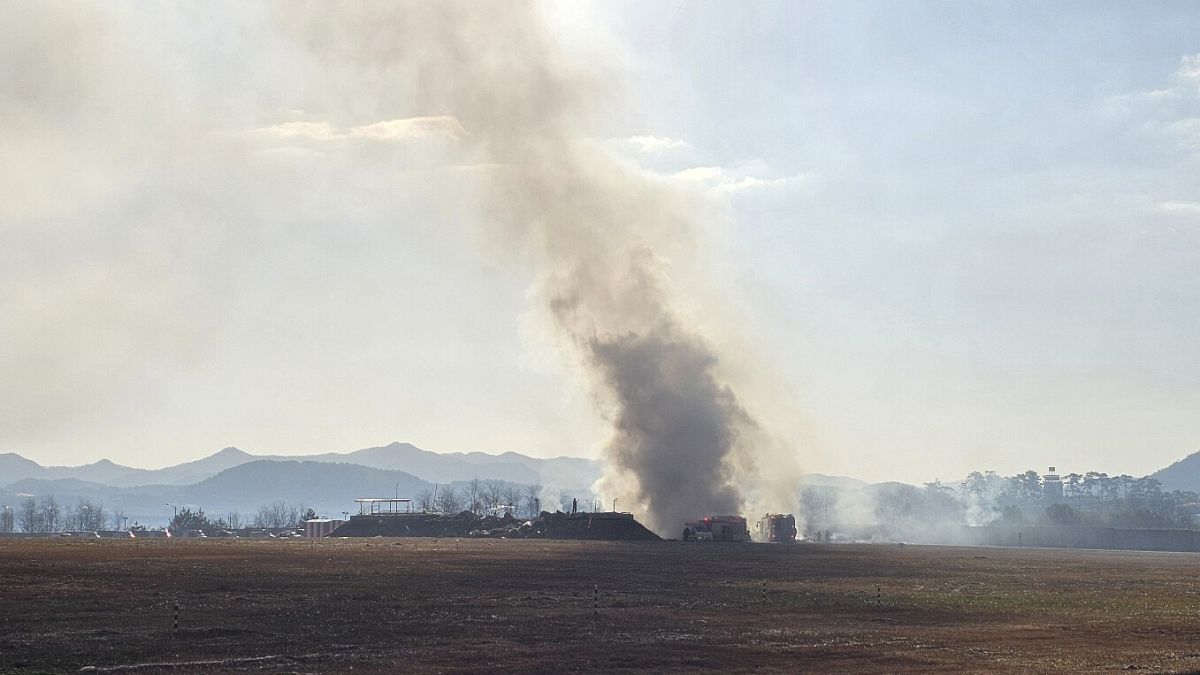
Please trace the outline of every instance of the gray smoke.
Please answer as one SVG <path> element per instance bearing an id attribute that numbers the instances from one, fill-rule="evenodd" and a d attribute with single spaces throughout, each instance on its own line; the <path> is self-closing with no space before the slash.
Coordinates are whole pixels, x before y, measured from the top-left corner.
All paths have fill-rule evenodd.
<path id="1" fill-rule="evenodd" d="M 330 87 L 356 87 L 347 96 L 362 96 L 361 86 L 373 85 L 378 97 L 364 104 L 382 119 L 404 115 L 454 115 L 466 131 L 464 152 L 486 177 L 483 215 L 490 247 L 537 270 L 536 297 L 566 352 L 579 364 L 614 432 L 604 452 L 609 467 L 599 487 L 606 500 L 614 498 L 661 534 L 676 536 L 685 520 L 708 514 L 739 513 L 745 508 L 766 508 L 747 499 L 764 436 L 730 384 L 714 339 L 702 327 L 725 323 L 696 309 L 721 305 L 687 297 L 682 287 L 705 274 L 698 266 L 709 204 L 636 167 L 623 164 L 584 139 L 609 104 L 613 89 L 602 70 L 580 68 L 556 45 L 536 5 L 472 3 L 409 4 L 398 8 L 361 5 L 351 14 L 321 2 L 302 12 L 287 4 L 281 20 L 329 65 Z M 795 469 L 773 460 L 771 472 L 787 474 Z"/>
<path id="2" fill-rule="evenodd" d="M 712 371 L 717 359 L 695 336 L 677 333 L 677 328 L 669 325 L 648 334 L 627 334 L 592 338 L 589 356 L 618 403 L 618 414 L 613 421 L 616 433 L 607 453 L 614 466 L 634 477 L 636 496 L 660 530 L 701 514 L 736 514 L 743 505 L 728 459 L 737 447 L 739 428 L 754 423 L 738 403 L 731 389 L 717 381 Z"/>

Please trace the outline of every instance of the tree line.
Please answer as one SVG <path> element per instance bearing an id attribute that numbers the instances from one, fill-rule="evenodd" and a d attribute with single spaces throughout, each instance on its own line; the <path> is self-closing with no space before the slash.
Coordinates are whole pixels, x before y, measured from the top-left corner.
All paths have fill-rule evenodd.
<path id="1" fill-rule="evenodd" d="M 1200 514 L 1200 495 L 1190 491 L 1164 491 L 1156 479 L 1091 472 L 1062 475 L 1062 496 L 1048 498 L 1043 477 L 1031 470 L 1005 477 L 993 471 L 973 472 L 959 482 L 948 484 L 936 481 L 917 486 L 896 483 L 873 486 L 870 490 L 844 490 L 810 485 L 799 492 L 800 508 L 808 532 L 830 529 L 857 537 L 890 539 L 925 536 L 942 528 L 991 525 L 1043 525 L 1161 529 L 1196 529 L 1196 514 Z"/>
<path id="2" fill-rule="evenodd" d="M 46 495 L 39 498 L 27 497 L 14 507 L 5 505 L 0 512 L 0 533 L 20 532 L 42 534 L 69 531 L 143 531 L 148 529 L 135 521 L 131 523 L 123 510 L 105 508 L 102 503 L 81 498 L 77 503 L 63 506 L 54 495 Z M 280 500 L 262 506 L 248 518 L 243 518 L 236 510 L 219 517 L 210 517 L 201 509 L 182 508 L 174 515 L 167 527 L 171 530 L 200 530 L 206 533 L 227 529 L 232 530 L 247 527 L 278 529 L 297 527 L 306 520 L 317 517 L 314 510 L 302 504 L 293 504 Z"/>
<path id="3" fill-rule="evenodd" d="M 120 509 L 106 510 L 103 504 L 81 498 L 76 504 L 61 505 L 54 495 L 47 495 L 40 498 L 27 497 L 14 507 L 6 506 L 0 516 L 0 532 L 9 533 L 19 531 L 30 533 L 47 533 L 65 531 L 93 531 L 109 529 L 118 530 L 128 526 L 128 518 Z"/>
<path id="4" fill-rule="evenodd" d="M 457 514 L 467 510 L 477 517 L 510 513 L 516 516 L 534 518 L 541 512 L 540 485 L 521 485 L 498 480 L 482 480 L 475 478 L 468 482 L 459 491 L 450 485 L 440 485 L 421 491 L 415 498 L 416 508 L 424 513 Z"/>

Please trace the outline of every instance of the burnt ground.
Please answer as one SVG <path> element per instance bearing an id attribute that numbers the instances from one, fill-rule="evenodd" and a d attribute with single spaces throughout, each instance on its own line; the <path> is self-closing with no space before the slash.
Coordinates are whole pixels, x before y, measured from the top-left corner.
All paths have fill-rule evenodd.
<path id="1" fill-rule="evenodd" d="M 1080 671 L 1113 670 L 1186 671 L 1200 668 L 1200 558 L 1197 554 L 879 546 L 708 544 L 406 538 L 304 541 L 119 541 L 0 540 L 0 672 L 74 671 L 86 665 L 126 672 L 324 672 L 680 670 L 747 671 Z M 181 604 L 179 631 L 172 630 L 172 602 Z M 598 614 L 593 615 L 593 588 L 598 588 Z"/>

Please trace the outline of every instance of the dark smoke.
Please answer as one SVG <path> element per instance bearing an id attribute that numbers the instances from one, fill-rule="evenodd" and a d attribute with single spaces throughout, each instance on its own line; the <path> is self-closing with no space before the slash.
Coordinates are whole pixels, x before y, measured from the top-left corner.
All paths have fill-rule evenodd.
<path id="1" fill-rule="evenodd" d="M 564 347 L 574 354 L 614 430 L 605 454 L 610 467 L 598 487 L 606 501 L 615 497 L 661 535 L 676 536 L 685 520 L 708 514 L 738 513 L 747 508 L 787 509 L 791 503 L 771 502 L 754 475 L 767 439 L 722 375 L 717 343 L 699 326 L 694 305 L 716 312 L 722 303 L 686 297 L 681 281 L 706 277 L 698 261 L 713 205 L 635 167 L 620 162 L 585 140 L 589 123 L 601 117 L 612 95 L 603 73 L 579 68 L 556 44 L 535 4 L 453 3 L 357 6 L 351 14 L 323 3 L 309 6 L 306 15 L 289 5 L 283 22 L 323 59 L 342 82 L 349 66 L 365 82 L 390 83 L 369 106 L 381 116 L 453 115 L 463 123 L 468 162 L 486 168 L 485 235 L 493 247 L 539 271 L 536 293 Z M 787 457 L 769 466 L 776 477 L 794 475 L 794 463 Z M 394 110 L 388 104 L 403 100 L 417 108 Z"/>
<path id="2" fill-rule="evenodd" d="M 629 334 L 604 339 L 594 338 L 590 343 L 590 357 L 619 406 L 614 420 L 615 434 L 606 454 L 620 473 L 628 474 L 638 502 L 644 505 L 656 527 L 661 530 L 703 514 L 736 514 L 744 504 L 738 489 L 734 487 L 730 457 L 735 448 L 739 426 L 753 424 L 730 388 L 718 382 L 711 371 L 717 358 L 693 336 L 677 335 L 674 327 L 669 325 L 648 334 Z"/>

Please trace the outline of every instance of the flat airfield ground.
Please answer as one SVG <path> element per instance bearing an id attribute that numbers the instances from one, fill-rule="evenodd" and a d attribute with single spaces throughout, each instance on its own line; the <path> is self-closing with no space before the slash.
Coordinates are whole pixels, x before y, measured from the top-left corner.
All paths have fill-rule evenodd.
<path id="1" fill-rule="evenodd" d="M 1189 554 L 872 545 L 760 545 L 427 539 L 308 540 L 94 541 L 0 539 L 0 672 L 72 672 L 91 665 L 101 672 L 440 672 L 687 671 L 998 672 L 1130 670 L 1189 671 L 1200 669 L 1200 555 Z M 174 602 L 180 606 L 178 631 L 173 628 Z"/>

